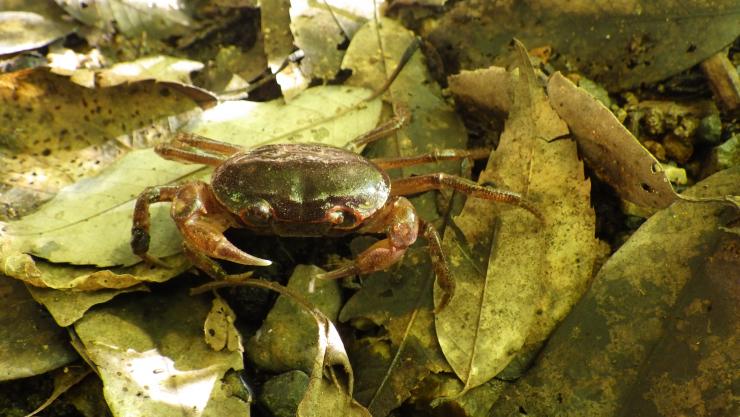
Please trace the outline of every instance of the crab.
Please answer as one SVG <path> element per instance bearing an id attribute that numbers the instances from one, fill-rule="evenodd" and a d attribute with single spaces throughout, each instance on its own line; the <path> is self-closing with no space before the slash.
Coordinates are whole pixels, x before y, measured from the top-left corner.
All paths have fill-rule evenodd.
<path id="1" fill-rule="evenodd" d="M 352 233 L 384 234 L 385 238 L 378 241 L 356 257 L 352 262 L 323 274 L 318 278 L 333 279 L 385 270 L 398 262 L 421 233 L 428 241 L 431 258 L 438 282 L 446 294 L 441 302 L 444 306 L 454 290 L 438 233 L 432 224 L 420 219 L 413 205 L 405 196 L 443 188 L 453 189 L 473 197 L 515 204 L 542 218 L 536 208 L 518 193 L 485 186 L 464 178 L 444 173 L 435 173 L 396 179 L 390 179 L 387 169 L 445 160 L 468 158 L 479 159 L 489 156 L 489 149 L 448 149 L 412 157 L 369 159 L 344 149 L 318 144 L 275 144 L 249 149 L 191 134 L 179 133 L 172 142 L 156 147 L 156 152 L 166 159 L 215 167 L 210 182 L 193 181 L 178 185 L 166 185 L 147 188 L 137 199 L 134 209 L 131 246 L 134 253 L 147 261 L 157 263 L 161 261 L 147 254 L 150 240 L 149 205 L 160 202 L 171 202 L 171 216 L 183 237 L 184 251 L 196 267 L 219 279 L 229 277 L 213 258 L 254 266 L 268 266 L 272 261 L 253 256 L 232 244 L 223 234 L 228 228 L 245 228 L 260 234 L 305 237 L 340 236 Z"/>

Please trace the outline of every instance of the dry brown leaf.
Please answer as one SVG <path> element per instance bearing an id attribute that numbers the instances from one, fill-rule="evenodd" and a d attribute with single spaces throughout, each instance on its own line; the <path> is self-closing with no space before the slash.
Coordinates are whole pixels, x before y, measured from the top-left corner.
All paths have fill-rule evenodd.
<path id="1" fill-rule="evenodd" d="M 738 210 L 725 204 L 680 201 L 650 217 L 602 267 L 585 295 L 549 340 L 533 368 L 521 379 L 507 389 L 491 410 L 490 417 L 501 417 L 524 411 L 529 415 L 554 415 L 600 417 L 643 415 L 703 415 L 735 415 L 736 403 L 732 399 L 732 381 L 737 379 L 738 297 L 738 250 L 740 238 L 721 229 L 722 224 L 738 222 Z M 685 192 L 691 198 L 740 193 L 740 166 L 715 174 Z"/>
<path id="2" fill-rule="evenodd" d="M 577 87 L 560 73 L 556 73 L 549 80 L 547 90 L 553 107 L 568 124 L 577 140 L 581 151 L 584 157 L 599 176 L 614 187 L 623 198 L 641 206 L 658 209 L 666 207 L 675 201 L 677 197 L 660 164 L 615 117 L 608 109 L 586 92 Z"/>
<path id="3" fill-rule="evenodd" d="M 457 283 L 457 289 L 449 305 L 436 316 L 436 328 L 440 343 L 447 359 L 468 390 L 485 383 L 504 368 L 525 342 L 536 343 L 543 340 L 581 294 L 591 276 L 599 246 L 595 236 L 594 213 L 590 206 L 590 184 L 584 177 L 582 163 L 578 160 L 575 144 L 568 139 L 552 140 L 567 135 L 567 128 L 550 107 L 522 45 L 516 44 L 520 55 L 519 74 L 514 89 L 514 102 L 500 144 L 479 181 L 492 182 L 498 187 L 520 192 L 542 212 L 545 222 L 541 225 L 536 218 L 521 208 L 472 199 L 468 199 L 462 214 L 453 220 L 459 232 L 445 234 L 443 246 L 450 258 L 451 271 Z M 435 288 L 435 299 L 440 297 L 439 288 Z"/>

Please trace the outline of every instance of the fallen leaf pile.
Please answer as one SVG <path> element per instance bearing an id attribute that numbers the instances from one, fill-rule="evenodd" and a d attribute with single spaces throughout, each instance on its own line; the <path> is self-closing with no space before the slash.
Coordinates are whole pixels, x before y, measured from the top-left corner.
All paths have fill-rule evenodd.
<path id="1" fill-rule="evenodd" d="M 737 416 L 740 250 L 740 173 L 737 122 L 740 82 L 723 48 L 737 38 L 737 8 L 725 1 L 709 8 L 702 2 L 597 6 L 590 3 L 523 5 L 495 2 L 395 1 L 382 7 L 366 2 L 265 0 L 171 1 L 147 5 L 133 0 L 59 1 L 45 6 L 12 0 L 0 12 L 0 163 L 0 295 L 4 300 L 0 327 L 0 415 L 55 415 L 59 403 L 86 417 L 214 416 L 393 417 L 438 416 Z M 484 146 L 487 161 L 443 160 L 389 170 L 392 178 L 438 173 L 476 178 L 478 184 L 518 193 L 526 203 L 508 204 L 475 198 L 447 189 L 409 196 L 423 222 L 436 228 L 454 286 L 438 281 L 426 239 L 422 238 L 389 270 L 337 282 L 316 279 L 374 244 L 379 235 L 317 238 L 255 236 L 247 230 L 229 230 L 226 236 L 247 252 L 273 260 L 271 267 L 244 268 L 223 262 L 232 278 L 214 282 L 193 268 L 166 203 L 150 206 L 151 254 L 162 263 L 144 263 L 130 248 L 134 201 L 148 187 L 209 180 L 213 168 L 165 160 L 153 150 L 181 130 L 250 149 L 273 143 L 318 143 L 360 151 L 368 158 L 408 157 L 440 150 Z M 700 104 L 642 100 L 620 90 L 665 80 L 701 62 L 717 104 L 706 94 Z M 33 377 L 54 386 L 11 411 L 11 384 L 35 383 Z M 409 116 L 396 130 L 365 148 L 352 140 L 403 115 Z"/>

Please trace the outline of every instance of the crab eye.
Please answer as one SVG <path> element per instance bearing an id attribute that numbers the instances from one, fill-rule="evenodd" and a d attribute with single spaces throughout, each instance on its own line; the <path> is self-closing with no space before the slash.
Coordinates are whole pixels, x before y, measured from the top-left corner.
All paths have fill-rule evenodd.
<path id="1" fill-rule="evenodd" d="M 259 200 L 249 205 L 246 209 L 241 212 L 240 217 L 245 223 L 258 226 L 267 225 L 273 216 L 272 209 L 269 203 L 264 200 Z"/>
<path id="2" fill-rule="evenodd" d="M 357 224 L 358 220 L 353 211 L 346 208 L 336 207 L 327 214 L 327 218 L 329 222 L 333 223 L 335 228 L 352 228 Z"/>

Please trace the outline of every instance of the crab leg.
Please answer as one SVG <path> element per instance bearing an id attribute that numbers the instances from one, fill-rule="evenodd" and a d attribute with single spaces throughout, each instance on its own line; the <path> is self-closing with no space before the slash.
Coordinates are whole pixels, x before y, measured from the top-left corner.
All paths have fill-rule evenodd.
<path id="1" fill-rule="evenodd" d="M 395 197 L 368 220 L 363 227 L 358 230 L 359 233 L 386 233 L 387 237 L 377 242 L 357 256 L 353 263 L 318 276 L 323 279 L 335 279 L 357 274 L 364 274 L 384 270 L 399 261 L 409 246 L 416 241 L 420 225 L 420 221 L 412 204 L 405 197 Z"/>
<path id="2" fill-rule="evenodd" d="M 210 139 L 198 135 L 181 132 L 170 143 L 158 145 L 155 150 L 159 155 L 166 159 L 185 162 L 198 163 L 213 166 L 219 166 L 231 156 L 243 150 L 241 147 L 234 145 Z"/>
<path id="3" fill-rule="evenodd" d="M 216 140 L 192 133 L 179 132 L 172 141 L 171 144 L 179 146 L 181 144 L 185 144 L 200 150 L 211 151 L 226 156 L 231 156 L 244 150 L 239 146 Z"/>
<path id="4" fill-rule="evenodd" d="M 397 196 L 415 194 L 431 190 L 450 189 L 478 198 L 502 202 L 518 206 L 530 212 L 541 221 L 543 221 L 543 216 L 536 208 L 519 193 L 498 189 L 480 185 L 470 180 L 457 176 L 444 173 L 434 173 L 393 180 L 391 184 L 391 195 Z"/>
<path id="5" fill-rule="evenodd" d="M 472 159 L 484 159 L 489 157 L 491 150 L 490 148 L 477 148 L 473 149 L 445 149 L 437 150 L 421 155 L 384 158 L 377 158 L 370 160 L 383 170 L 442 161 L 455 160 L 467 158 Z"/>
<path id="6" fill-rule="evenodd" d="M 140 194 L 136 201 L 133 215 L 132 236 L 130 244 L 133 252 L 146 261 L 156 265 L 165 266 L 162 262 L 156 258 L 147 254 L 149 248 L 150 240 L 149 227 L 150 229 L 150 219 L 149 206 L 154 203 L 172 201 L 177 193 L 179 186 L 159 186 L 155 187 L 148 187 Z"/>
<path id="7" fill-rule="evenodd" d="M 211 257 L 246 265 L 266 266 L 271 264 L 271 261 L 259 258 L 243 252 L 226 239 L 223 232 L 230 227 L 236 225 L 233 215 L 223 210 L 216 200 L 205 182 L 191 182 L 180 187 L 172 203 L 171 214 L 187 245 L 189 250 Z"/>

